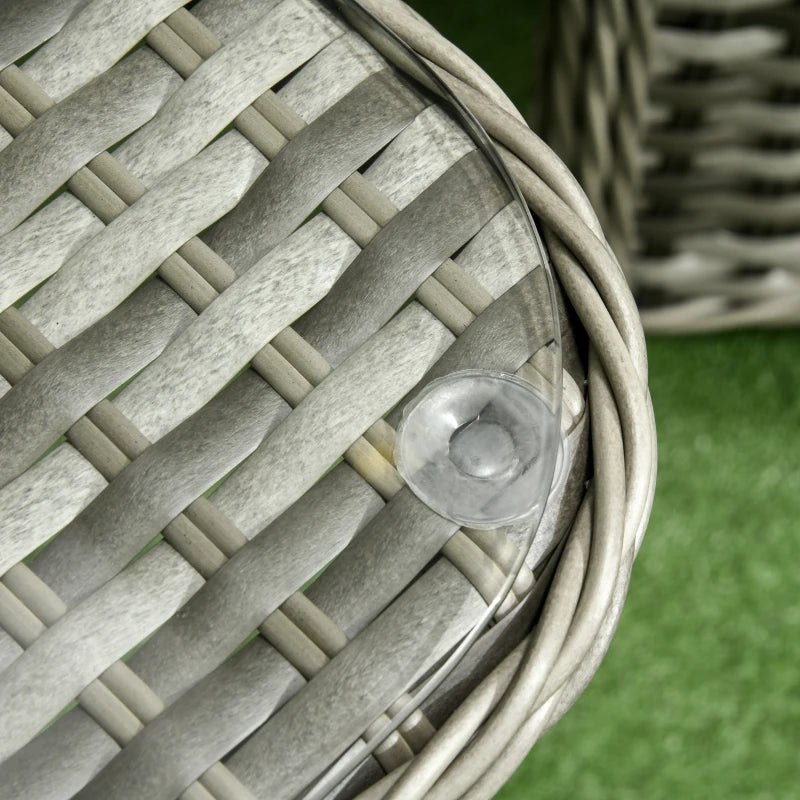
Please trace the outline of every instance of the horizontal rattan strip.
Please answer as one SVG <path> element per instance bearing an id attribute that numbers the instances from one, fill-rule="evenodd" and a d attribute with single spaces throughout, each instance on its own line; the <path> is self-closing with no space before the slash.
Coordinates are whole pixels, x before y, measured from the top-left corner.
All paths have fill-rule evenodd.
<path id="1" fill-rule="evenodd" d="M 409 295 L 453 253 L 475 235 L 510 199 L 504 187 L 499 184 L 482 155 L 475 153 L 466 156 L 394 218 L 372 241 L 333 287 L 326 297 L 295 324 L 294 328 L 332 364 L 340 363 L 345 355 L 385 323 Z"/>
<path id="2" fill-rule="evenodd" d="M 32 568 L 70 605 L 85 597 L 114 575 L 188 505 L 246 457 L 289 411 L 287 405 L 252 372 L 247 372 L 197 413 L 142 453 L 32 562 Z"/>
<path id="3" fill-rule="evenodd" d="M 22 69 L 55 100 L 59 101 L 99 75 L 107 71 L 141 40 L 154 27 L 165 17 L 183 5 L 183 0 L 141 0 L 121 5 L 111 0 L 96 0 L 86 4 L 71 16 L 60 32 L 35 53 L 23 64 Z M 92 47 L 86 47 L 86 31 L 92 31 Z"/>
<path id="4" fill-rule="evenodd" d="M 115 153 L 123 165 L 147 184 L 195 155 L 245 108 L 267 89 L 298 67 L 343 31 L 330 15 L 308 0 L 284 0 L 275 9 L 203 62 L 167 101 L 156 118 L 121 145 Z M 232 85 L 225 79 L 230 75 L 241 76 Z M 202 114 L 193 113 L 199 108 L 204 109 Z"/>
<path id="5" fill-rule="evenodd" d="M 157 356 L 177 333 L 188 324 L 193 312 L 168 288 L 158 280 L 144 286 L 110 314 L 52 354 L 24 376 L 0 402 L 0 449 L 7 453 L 0 469 L 0 485 L 4 485 L 27 469 L 73 424 L 114 389 L 132 377 Z"/>
<path id="6" fill-rule="evenodd" d="M 4 779 L 0 786 L 0 800 L 17 800 L 21 797 L 52 798 L 57 797 L 70 797 L 84 785 L 103 763 L 111 759 L 119 750 L 118 744 L 79 706 L 74 709 L 43 731 L 27 746 L 10 757 L 3 764 Z M 65 764 L 62 753 L 66 742 L 78 756 Z"/>
<path id="7" fill-rule="evenodd" d="M 153 116 L 180 81 L 173 71 L 151 52 L 142 49 L 131 54 L 107 72 L 28 126 L 0 154 L 0 188 L 5 199 L 0 214 L 0 230 L 4 233 L 26 218 L 34 209 L 58 189 L 90 159 L 136 129 Z M 103 121 L 87 127 L 84 123 L 87 117 Z M 31 164 L 36 164 L 35 173 L 29 172 Z"/>
<path id="8" fill-rule="evenodd" d="M 130 666 L 169 704 L 214 669 L 294 591 L 308 581 L 337 554 L 383 505 L 378 495 L 345 464 L 341 464 L 317 484 L 293 506 L 234 555 L 185 606 L 180 615 L 171 619 L 133 656 Z M 298 541 L 303 542 L 303 558 L 298 558 Z M 205 633 L 212 628 L 215 632 L 211 640 Z"/>
<path id="9" fill-rule="evenodd" d="M 149 438 L 156 439 L 203 406 L 261 350 L 263 346 L 321 298 L 358 253 L 358 247 L 328 218 L 319 215 L 282 242 L 226 290 L 171 342 L 158 359 L 152 362 L 118 398 L 115 405 Z"/>
<path id="10" fill-rule="evenodd" d="M 453 341 L 452 335 L 417 304 L 412 304 L 370 339 L 326 379 L 295 411 L 281 428 L 267 440 L 215 494 L 216 504 L 250 537 L 283 511 L 320 477 L 329 466 L 373 421 L 381 416 L 420 379 L 423 373 Z M 323 442 L 308 432 L 321 429 L 330 432 Z"/>
<path id="11" fill-rule="evenodd" d="M 328 763 L 362 732 L 367 723 L 440 658 L 466 633 L 484 604 L 468 581 L 447 561 L 439 561 L 338 656 L 300 693 L 287 703 L 228 760 L 229 767 L 241 780 L 258 794 L 281 800 L 291 798 L 317 775 L 320 764 Z"/>
<path id="12" fill-rule="evenodd" d="M 174 171 L 84 246 L 25 304 L 24 313 L 53 344 L 60 345 L 73 335 L 102 317 L 121 301 L 179 247 L 222 215 L 236 203 L 265 165 L 263 157 L 236 132 L 230 132 L 191 161 Z M 179 204 L 183 213 L 179 215 L 170 212 Z M 99 271 L 98 264 L 106 265 Z"/>
<path id="13" fill-rule="evenodd" d="M 69 193 L 64 193 L 16 228 L 0 238 L 0 258 L 5 267 L 0 290 L 0 310 L 4 309 L 22 297 L 55 272 L 72 252 L 77 249 L 103 228 L 102 223 L 86 206 Z"/>
<path id="14" fill-rule="evenodd" d="M 366 79 L 351 92 L 294 136 L 279 152 L 266 170 L 232 211 L 215 225 L 205 241 L 241 274 L 264 254 L 289 235 L 326 197 L 406 126 L 423 107 L 421 102 L 385 70 Z M 297 175 L 314 174 L 314 182 L 297 180 Z M 242 236 L 243 230 L 250 231 L 250 235 Z"/>
<path id="15" fill-rule="evenodd" d="M 90 599 L 62 617 L 30 646 L 4 673 L 0 696 L 4 710 L 4 733 L 0 746 L 0 758 L 5 758 L 34 736 L 56 713 L 151 630 L 168 619 L 180 606 L 186 596 L 198 588 L 202 578 L 176 553 L 164 544 L 144 556 L 134 565 L 93 595 Z M 33 685 L 47 686 L 47 691 L 32 693 L 24 689 Z M 132 595 L 137 596 L 135 616 L 128 613 Z M 84 641 L 84 647 L 76 648 L 75 641 Z"/>
<path id="16" fill-rule="evenodd" d="M 17 2 L 8 2 L 0 6 L 0 28 L 3 32 L 2 45 L 0 52 L 0 69 L 14 62 L 57 33 L 65 23 L 75 8 L 80 4 L 80 0 L 21 0 Z"/>

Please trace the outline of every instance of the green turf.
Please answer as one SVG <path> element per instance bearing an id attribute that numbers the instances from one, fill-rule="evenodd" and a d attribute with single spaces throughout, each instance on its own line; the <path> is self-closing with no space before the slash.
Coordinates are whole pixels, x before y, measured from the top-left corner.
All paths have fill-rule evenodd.
<path id="1" fill-rule="evenodd" d="M 800 734 L 800 596 L 795 555 L 800 547 L 800 357 L 800 334 L 747 332 L 704 338 L 650 340 L 651 388 L 659 431 L 659 480 L 651 525 L 635 568 L 628 601 L 610 653 L 583 698 L 537 747 L 499 796 L 504 800 L 572 798 L 576 800 L 705 798 L 795 800 L 800 796 L 798 749 Z"/>
<path id="2" fill-rule="evenodd" d="M 673 800 L 694 799 L 800 800 L 800 581 L 796 564 L 800 538 L 800 332 L 745 332 L 717 336 L 650 340 L 651 386 L 659 430 L 659 481 L 651 525 L 633 575 L 632 587 L 620 627 L 608 656 L 583 698 L 537 747 L 499 796 L 502 800 Z M 510 0 L 494 3 L 457 3 L 452 0 L 410 0 L 411 4 L 492 74 L 520 108 L 528 111 L 535 81 L 531 51 L 540 14 L 533 0 Z"/>

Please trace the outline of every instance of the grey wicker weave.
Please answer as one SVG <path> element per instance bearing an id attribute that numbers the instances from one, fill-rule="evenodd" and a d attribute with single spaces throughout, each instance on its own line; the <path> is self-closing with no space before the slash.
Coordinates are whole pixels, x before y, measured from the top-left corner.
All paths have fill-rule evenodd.
<path id="1" fill-rule="evenodd" d="M 399 0 L 362 3 L 386 28 L 356 25 L 367 18 L 355 4 L 292 0 L 204 0 L 184 9 L 182 0 L 17 0 L 0 6 L 0 617 L 0 799 L 242 800 L 255 797 L 480 798 L 492 797 L 540 736 L 564 714 L 591 679 L 613 636 L 650 510 L 655 477 L 655 441 L 642 330 L 629 288 L 586 198 L 570 174 L 485 74 Z M 392 461 L 398 404 L 438 373 L 485 365 L 563 387 L 564 478 L 550 496 L 530 552 L 523 551 L 513 529 L 473 532 L 434 514 L 406 488 Z M 550 303 L 546 264 L 521 251 L 522 205 L 500 185 L 473 137 L 434 101 L 447 85 L 488 132 L 542 229 L 557 286 L 560 336 L 540 327 L 536 311 Z M 492 600 L 501 601 L 492 623 L 418 709 L 401 719 L 425 675 L 457 644 Z M 411 84 L 364 36 L 407 41 L 443 83 Z"/>
<path id="2" fill-rule="evenodd" d="M 581 181 L 638 293 L 645 327 L 654 331 L 682 332 L 756 325 L 798 324 L 800 317 L 800 4 L 792 0 L 591 0 L 569 0 L 552 4 L 553 45 L 546 50 L 546 99 L 541 105 L 544 136 Z"/>

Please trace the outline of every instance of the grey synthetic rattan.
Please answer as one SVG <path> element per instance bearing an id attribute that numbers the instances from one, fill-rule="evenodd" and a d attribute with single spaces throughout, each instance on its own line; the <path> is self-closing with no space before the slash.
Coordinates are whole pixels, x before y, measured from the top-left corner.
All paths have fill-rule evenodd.
<path id="1" fill-rule="evenodd" d="M 365 6 L 417 51 L 490 133 L 543 229 L 555 275 L 563 355 L 564 479 L 551 494 L 533 546 L 490 626 L 441 686 L 371 754 L 364 744 L 405 707 L 415 686 L 468 632 L 503 585 L 525 538 L 524 525 L 485 533 L 462 529 L 428 509 L 406 488 L 391 459 L 399 410 L 422 384 L 454 370 L 491 365 L 539 384 L 556 381 L 553 331 L 541 323 L 550 303 L 544 263 L 532 263 L 526 216 L 462 127 L 409 83 L 336 13 L 314 0 L 202 0 L 187 11 L 177 0 L 18 2 L 0 10 L 0 231 L 0 797 L 225 800 L 296 798 L 325 770 L 354 754 L 359 768 L 328 796 L 342 798 L 491 797 L 542 733 L 568 709 L 593 675 L 613 635 L 653 499 L 655 445 L 642 332 L 627 284 L 586 198 L 562 163 L 544 146 L 487 76 L 398 0 L 370 0 Z"/>
<path id="2" fill-rule="evenodd" d="M 552 4 L 552 45 L 547 49 L 545 90 L 540 119 L 547 139 L 581 181 L 626 269 L 642 304 L 644 327 L 654 331 L 696 331 L 740 326 L 796 324 L 800 318 L 800 5 L 794 0 L 591 0 L 569 0 Z"/>

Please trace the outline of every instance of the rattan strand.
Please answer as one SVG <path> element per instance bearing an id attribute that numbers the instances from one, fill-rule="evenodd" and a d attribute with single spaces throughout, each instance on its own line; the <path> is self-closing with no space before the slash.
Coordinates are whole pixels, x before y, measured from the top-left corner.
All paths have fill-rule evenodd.
<path id="1" fill-rule="evenodd" d="M 66 395 L 53 406 L 63 417 L 46 423 L 69 441 L 37 463 L 38 439 L 26 440 L 5 490 L 25 499 L 66 468 L 84 490 L 61 489 L 68 506 L 37 541 L 21 539 L 0 584 L 0 620 L 6 632 L 9 725 L 23 745 L 62 704 L 61 696 L 33 695 L 38 708 L 14 698 L 13 687 L 32 679 L 27 664 L 39 664 L 89 715 L 77 707 L 6 762 L 26 780 L 41 780 L 41 797 L 114 797 L 149 742 L 167 744 L 175 738 L 170 722 L 189 724 L 198 705 L 221 703 L 241 739 L 248 686 L 228 686 L 254 669 L 271 669 L 278 690 L 296 692 L 327 664 L 343 663 L 364 639 L 323 591 L 290 594 L 260 626 L 262 639 L 215 671 L 217 655 L 190 678 L 167 685 L 160 640 L 169 641 L 169 623 L 126 664 L 115 660 L 171 616 L 209 578 L 232 572 L 236 551 L 253 553 L 251 537 L 267 523 L 320 527 L 310 501 L 278 516 L 314 482 L 311 473 L 279 500 L 234 511 L 246 481 L 242 469 L 211 500 L 197 496 L 252 451 L 297 457 L 301 441 L 282 425 L 282 440 L 268 434 L 284 418 L 304 430 L 297 405 L 321 419 L 354 400 L 347 388 L 366 365 L 385 364 L 373 378 L 383 399 L 356 405 L 363 420 L 409 391 L 452 340 L 487 315 L 507 286 L 489 292 L 455 261 L 447 259 L 417 288 L 417 302 L 390 322 L 376 318 L 372 335 L 347 339 L 325 357 L 294 329 L 259 329 L 248 371 L 205 406 L 217 389 L 174 408 L 156 356 L 175 352 L 188 323 L 247 284 L 244 269 L 257 285 L 258 265 L 196 233 L 237 205 L 268 159 L 277 162 L 313 123 L 384 67 L 330 17 L 305 0 L 263 4 L 203 2 L 191 13 L 170 3 L 148 3 L 116 30 L 99 0 L 67 24 L 69 2 L 29 29 L 10 26 L 0 81 L 0 121 L 11 136 L 24 139 L 7 153 L 40 151 L 37 141 L 73 126 L 68 113 L 103 95 L 103 74 L 135 67 L 155 70 L 139 106 L 122 107 L 91 143 L 66 136 L 64 153 L 45 174 L 48 184 L 19 187 L 22 200 L 8 205 L 8 254 L 38 242 L 43 257 L 7 291 L 10 302 L 56 272 L 20 311 L 10 306 L 0 316 L 0 370 L 25 409 L 23 388 L 78 366 L 78 356 L 101 351 L 105 339 L 119 335 L 120 352 L 136 351 L 142 362 L 122 364 L 81 397 Z M 439 731 L 418 711 L 375 754 L 390 783 L 411 760 L 392 797 L 490 796 L 543 730 L 574 702 L 608 646 L 652 500 L 654 441 L 643 343 L 629 292 L 586 199 L 561 164 L 519 120 L 518 114 L 492 81 L 403 4 L 373 2 L 368 6 L 433 64 L 506 150 L 507 163 L 543 224 L 556 271 L 592 342 L 589 388 L 594 444 L 594 480 L 581 505 L 535 631 L 483 682 Z M 61 547 L 92 529 L 92 500 L 107 484 L 123 498 L 166 454 L 198 440 L 206 426 L 222 439 L 232 435 L 229 466 L 219 463 L 189 481 L 162 526 L 166 540 L 125 570 L 124 550 L 103 566 L 95 552 Z M 447 148 L 447 164 L 392 189 L 393 173 L 381 173 L 380 159 L 363 177 L 344 165 L 314 203 L 321 201 L 346 260 L 385 230 L 401 231 L 404 205 L 424 202 L 425 187 L 452 195 L 459 169 L 472 169 L 456 138 Z M 336 524 L 352 538 L 367 506 L 387 520 L 408 520 L 408 495 L 391 464 L 393 428 L 381 420 L 358 439 L 357 427 L 329 445 L 347 461 L 316 486 L 317 508 L 341 507 Z M 515 548 L 507 537 L 473 537 L 437 523 L 444 560 L 398 606 L 397 621 L 429 592 L 461 592 L 470 605 L 491 598 Z M 154 321 L 137 332 L 147 349 L 113 326 L 104 334 L 105 315 L 137 285 L 121 290 L 115 274 L 82 299 L 91 317 L 72 311 L 74 281 L 93 276 L 80 261 L 81 248 L 103 233 L 103 246 L 117 246 L 127 281 L 126 248 L 145 228 L 160 280 L 148 284 L 118 306 L 120 319 L 141 317 L 134 304 L 150 310 Z M 279 723 L 264 728 L 225 766 L 206 748 L 173 770 L 184 798 L 252 798 L 247 782 L 249 752 L 282 735 Z M 143 612 L 135 629 L 108 627 L 101 616 L 147 579 L 152 582 L 152 619 Z M 87 665 L 63 660 L 63 650 L 83 624 L 98 632 L 99 677 L 84 685 Z M 102 46 L 78 59 L 79 68 L 55 73 L 47 53 L 61 65 L 87 19 L 106 21 Z M 534 612 L 537 581 L 526 567 L 498 615 L 510 621 Z M 257 78 L 226 93 L 224 77 L 255 47 L 267 56 Z M 197 218 L 182 215 L 173 233 L 160 222 L 190 179 L 196 180 Z M 581 390 L 567 376 L 565 433 L 578 436 L 583 424 Z M 47 776 L 49 754 L 83 744 L 93 760 Z M 349 62 L 314 109 L 309 76 Z M 179 112 L 213 97 L 208 114 L 176 137 Z M 280 93 L 270 92 L 276 50 L 285 75 L 319 53 Z M 111 66 L 144 34 L 148 43 L 172 68 L 140 51 Z M 29 566 L 17 561 L 75 517 L 65 530 Z M 205 68 L 222 43 L 201 20 L 227 30 L 235 43 Z M 10 63 L 68 25 L 30 60 L 30 73 Z M 287 240 L 287 259 L 308 258 L 295 234 Z M 374 762 L 366 761 L 363 781 L 343 789 L 344 795 L 375 779 Z M 228 117 L 245 138 L 229 133 L 207 148 Z M 240 182 L 214 172 L 216 162 L 240 169 Z M 65 180 L 69 191 L 26 219 Z M 138 372 L 137 380 L 110 401 L 107 391 Z M 526 369 L 548 371 L 542 347 Z M 307 237 L 330 253 L 326 228 Z M 361 730 L 367 738 L 388 719 L 380 716 Z M 192 81 L 175 102 L 176 75 Z M 95 152 L 133 133 L 113 154 Z M 405 701 L 401 692 L 386 710 L 393 715 Z M 415 108 L 425 130 L 436 118 Z M 313 291 L 287 319 L 314 303 Z M 347 484 L 355 490 L 350 502 L 341 498 Z M 169 183 L 176 166 L 186 177 Z M 17 791 L 7 771 L 6 791 Z M 109 766 L 81 790 L 105 762 Z"/>

